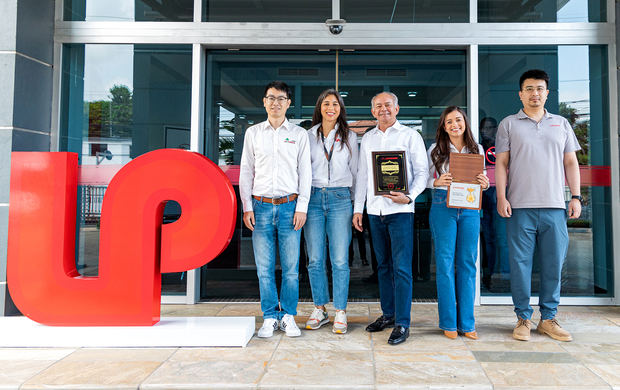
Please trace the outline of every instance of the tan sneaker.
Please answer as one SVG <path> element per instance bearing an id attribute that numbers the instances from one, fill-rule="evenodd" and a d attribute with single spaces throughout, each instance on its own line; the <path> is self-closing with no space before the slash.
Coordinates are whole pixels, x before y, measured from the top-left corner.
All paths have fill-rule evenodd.
<path id="1" fill-rule="evenodd" d="M 537 329 L 539 333 L 548 335 L 550 337 L 556 340 L 563 341 L 572 341 L 572 337 L 570 333 L 562 328 L 554 317 L 553 319 L 541 320 L 538 325 Z"/>
<path id="2" fill-rule="evenodd" d="M 532 324 L 530 320 L 519 318 L 518 322 L 513 331 L 513 338 L 519 340 L 524 341 L 528 341 L 530 338 L 530 332 Z"/>

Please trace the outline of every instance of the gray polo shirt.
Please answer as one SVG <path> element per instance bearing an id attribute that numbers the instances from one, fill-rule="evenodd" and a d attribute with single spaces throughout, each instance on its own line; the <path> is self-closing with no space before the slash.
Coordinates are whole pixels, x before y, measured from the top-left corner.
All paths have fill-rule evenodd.
<path id="1" fill-rule="evenodd" d="M 496 136 L 495 153 L 510 152 L 508 168 L 507 198 L 513 208 L 565 208 L 564 189 L 565 181 L 564 162 L 564 153 L 573 152 L 581 149 L 573 130 L 567 120 L 562 116 L 551 114 L 545 110 L 545 114 L 539 123 L 527 116 L 521 109 L 517 114 L 511 115 L 505 118 L 500 122 Z"/>

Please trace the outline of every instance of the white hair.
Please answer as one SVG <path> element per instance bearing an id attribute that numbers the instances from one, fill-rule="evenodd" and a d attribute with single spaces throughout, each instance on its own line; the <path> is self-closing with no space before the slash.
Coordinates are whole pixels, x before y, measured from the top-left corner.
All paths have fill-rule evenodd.
<path id="1" fill-rule="evenodd" d="M 385 91 L 375 94 L 371 100 L 371 108 L 374 108 L 374 102 L 377 97 L 382 94 L 387 94 L 391 97 L 393 101 L 395 106 L 398 106 L 398 97 L 393 93 L 388 91 Z"/>

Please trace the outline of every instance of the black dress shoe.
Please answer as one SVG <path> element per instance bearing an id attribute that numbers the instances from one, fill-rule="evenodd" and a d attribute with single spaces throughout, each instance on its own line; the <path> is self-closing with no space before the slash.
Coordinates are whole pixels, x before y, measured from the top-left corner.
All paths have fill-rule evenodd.
<path id="1" fill-rule="evenodd" d="M 371 332 L 376 332 L 381 331 L 386 328 L 389 328 L 394 326 L 394 317 L 388 318 L 382 315 L 372 323 L 370 324 L 366 327 L 366 331 Z"/>
<path id="2" fill-rule="evenodd" d="M 398 326 L 396 327 L 395 327 L 390 336 L 388 340 L 388 344 L 395 345 L 399 344 L 403 342 L 408 338 L 409 334 L 409 327 Z"/>

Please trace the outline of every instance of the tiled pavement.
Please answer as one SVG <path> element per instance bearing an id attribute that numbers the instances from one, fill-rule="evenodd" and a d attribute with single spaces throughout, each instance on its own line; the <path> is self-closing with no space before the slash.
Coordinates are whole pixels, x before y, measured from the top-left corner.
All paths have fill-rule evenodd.
<path id="1" fill-rule="evenodd" d="M 223 348 L 43 349 L 0 349 L 0 389 L 248 389 L 252 388 L 267 389 L 398 389 L 402 388 L 427 389 L 620 389 L 620 307 L 561 307 L 558 316 L 561 324 L 573 333 L 574 341 L 569 343 L 558 342 L 534 332 L 530 342 L 519 342 L 510 338 L 515 319 L 510 306 L 484 306 L 476 309 L 477 329 L 481 340 L 473 341 L 460 337 L 453 341 L 443 337 L 437 327 L 437 306 L 432 304 L 414 304 L 412 334 L 406 343 L 396 346 L 387 345 L 389 330 L 374 334 L 364 332 L 365 325 L 381 313 L 378 304 L 349 304 L 349 332 L 344 335 L 334 335 L 328 325 L 317 331 L 302 331 L 302 337 L 288 338 L 278 331 L 271 339 L 253 338 L 246 348 Z M 259 304 L 201 304 L 192 306 L 167 305 L 162 308 L 162 316 L 226 316 L 257 315 L 257 327 L 261 324 Z M 301 326 L 311 310 L 311 305 L 301 304 L 297 321 Z"/>

